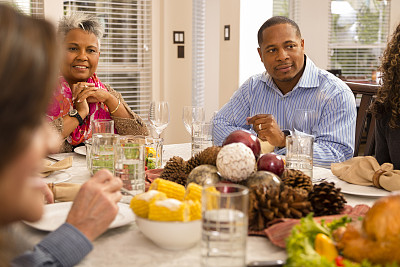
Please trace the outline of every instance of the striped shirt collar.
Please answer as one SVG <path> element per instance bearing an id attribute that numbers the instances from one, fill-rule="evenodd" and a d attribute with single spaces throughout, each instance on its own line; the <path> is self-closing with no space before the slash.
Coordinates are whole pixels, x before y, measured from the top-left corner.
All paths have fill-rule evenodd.
<path id="1" fill-rule="evenodd" d="M 319 70 L 315 65 L 312 60 L 305 56 L 306 64 L 306 66 L 302 76 L 299 81 L 293 89 L 293 90 L 299 87 L 304 88 L 312 88 L 319 87 L 320 84 L 319 79 L 315 79 L 317 78 L 319 74 Z M 261 80 L 266 83 L 267 86 L 271 88 L 278 89 L 275 83 L 272 78 L 268 73 L 266 70 L 262 75 Z"/>

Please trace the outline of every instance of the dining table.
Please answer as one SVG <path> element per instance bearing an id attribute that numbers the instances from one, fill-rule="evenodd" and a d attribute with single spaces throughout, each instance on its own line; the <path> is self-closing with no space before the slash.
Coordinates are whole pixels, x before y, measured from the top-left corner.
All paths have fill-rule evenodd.
<path id="1" fill-rule="evenodd" d="M 93 250 L 80 262 L 78 266 L 94 266 L 98 267 L 105 266 L 147 266 L 170 267 L 192 267 L 201 266 L 201 242 L 189 249 L 177 251 L 173 251 L 160 248 L 142 234 L 134 221 L 126 225 L 108 230 L 93 242 Z M 284 260 L 287 256 L 285 250 L 274 245 L 265 237 L 257 236 L 247 236 L 247 243 L 246 262 L 278 260 Z M 90 179 L 90 174 L 86 166 L 86 159 L 84 155 L 73 152 L 71 153 L 54 154 L 50 157 L 55 160 L 60 160 L 73 155 L 72 167 L 64 171 L 71 176 L 68 182 L 77 183 L 83 183 Z M 30 249 L 49 233 L 45 231 L 41 231 L 29 226 L 22 222 L 17 222 L 10 227 L 20 238 L 22 249 Z M 186 160 L 190 159 L 191 149 L 191 143 L 164 145 L 163 154 L 163 163 L 173 156 L 179 156 Z M 365 204 L 370 206 L 379 198 L 375 196 L 363 196 L 361 191 L 360 194 L 344 194 L 348 205 L 354 206 L 358 204 Z M 329 169 L 314 167 L 313 174 L 315 178 L 321 178 L 333 175 Z"/>

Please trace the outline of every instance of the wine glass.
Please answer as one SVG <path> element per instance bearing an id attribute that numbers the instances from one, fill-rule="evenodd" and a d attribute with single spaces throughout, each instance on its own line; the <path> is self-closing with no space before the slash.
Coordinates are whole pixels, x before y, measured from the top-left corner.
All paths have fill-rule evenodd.
<path id="1" fill-rule="evenodd" d="M 295 134 L 302 135 L 300 134 L 312 135 L 313 128 L 317 121 L 317 115 L 316 111 L 312 110 L 304 109 L 296 109 L 295 112 L 293 119 L 293 128 L 294 134 Z"/>
<path id="2" fill-rule="evenodd" d="M 152 126 L 158 134 L 158 138 L 160 138 L 160 136 L 163 131 L 168 125 L 170 119 L 169 108 L 168 102 L 162 101 L 152 101 L 150 105 L 149 116 L 149 120 Z"/>
<path id="3" fill-rule="evenodd" d="M 192 127 L 193 123 L 204 122 L 205 118 L 205 113 L 203 108 L 202 107 L 188 106 L 184 106 L 183 109 L 183 114 L 182 116 L 183 122 L 187 131 L 190 133 L 192 132 Z"/>

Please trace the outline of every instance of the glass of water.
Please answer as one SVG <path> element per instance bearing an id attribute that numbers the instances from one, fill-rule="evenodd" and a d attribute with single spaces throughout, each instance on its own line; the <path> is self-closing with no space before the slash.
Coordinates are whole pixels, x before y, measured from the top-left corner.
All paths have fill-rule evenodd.
<path id="1" fill-rule="evenodd" d="M 85 143 L 86 153 L 86 159 L 87 169 L 90 171 L 88 172 L 92 172 L 92 168 L 91 164 L 92 165 L 91 155 L 92 151 L 91 153 L 92 147 L 92 140 L 91 138 L 87 140 L 83 143 Z"/>
<path id="2" fill-rule="evenodd" d="M 118 135 L 109 133 L 104 133 L 100 134 L 94 134 L 92 138 L 91 161 L 91 174 L 93 175 L 98 171 L 102 169 L 107 169 L 114 174 L 114 144 L 116 143 Z"/>
<path id="3" fill-rule="evenodd" d="M 297 109 L 294 114 L 293 123 L 293 132 L 300 135 L 303 134 L 312 135 L 313 129 L 314 127 L 317 123 L 317 115 L 316 111 L 312 110 L 304 109 Z"/>
<path id="4" fill-rule="evenodd" d="M 286 169 L 294 169 L 299 170 L 303 172 L 307 175 L 313 178 L 313 151 L 314 137 L 309 135 L 291 135 L 286 137 Z"/>
<path id="5" fill-rule="evenodd" d="M 192 126 L 192 150 L 191 155 L 193 156 L 198 153 L 209 147 L 213 146 L 213 134 L 212 136 L 213 128 L 213 123 L 211 122 L 194 122 Z"/>
<path id="6" fill-rule="evenodd" d="M 135 143 L 143 145 L 145 145 L 145 166 L 149 169 L 154 169 L 161 168 L 163 164 L 163 138 L 155 138 L 148 136 L 133 136 L 132 139 Z"/>
<path id="7" fill-rule="evenodd" d="M 114 121 L 110 119 L 96 119 L 91 122 L 92 134 L 103 133 L 107 133 L 114 134 Z"/>
<path id="8" fill-rule="evenodd" d="M 202 254 L 202 266 L 210 266 L 217 267 L 228 266 L 232 267 L 237 266 L 245 266 L 246 258 L 246 244 L 248 229 L 248 217 L 249 191 L 247 187 L 235 184 L 220 184 L 204 186 L 202 196 L 202 244 L 201 248 Z"/>
<path id="9" fill-rule="evenodd" d="M 115 175 L 121 179 L 123 183 L 123 187 L 135 195 L 136 194 L 144 192 L 145 186 L 145 145 L 136 142 L 134 136 L 120 136 L 114 146 L 115 152 Z"/>

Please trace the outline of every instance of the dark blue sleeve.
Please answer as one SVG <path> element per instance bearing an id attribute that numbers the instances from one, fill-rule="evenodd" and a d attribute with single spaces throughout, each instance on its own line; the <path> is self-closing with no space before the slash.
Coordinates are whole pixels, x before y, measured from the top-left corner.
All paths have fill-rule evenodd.
<path id="1" fill-rule="evenodd" d="M 73 226 L 67 223 L 65 223 L 53 232 L 48 235 L 38 244 L 34 247 L 33 251 L 28 251 L 19 256 L 12 261 L 11 266 L 73 266 L 77 264 L 91 251 L 93 247 L 90 241 L 77 229 Z"/>

